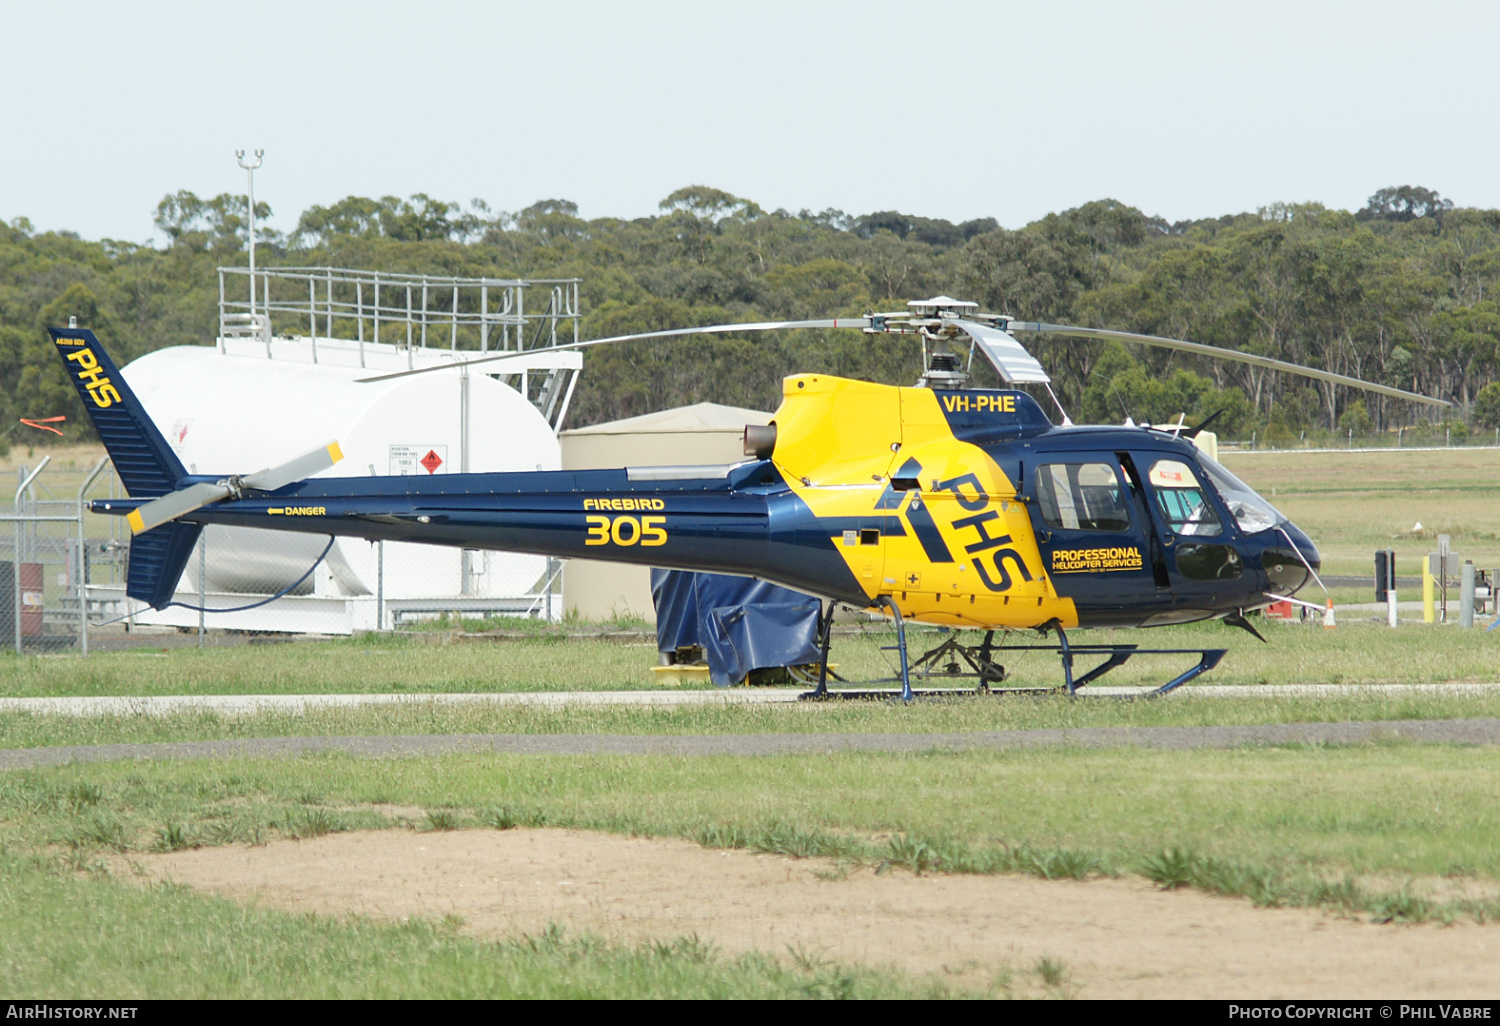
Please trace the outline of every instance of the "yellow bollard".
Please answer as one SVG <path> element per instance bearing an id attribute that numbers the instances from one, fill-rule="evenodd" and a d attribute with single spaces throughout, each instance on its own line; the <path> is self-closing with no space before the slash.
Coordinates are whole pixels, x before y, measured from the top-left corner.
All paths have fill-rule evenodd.
<path id="1" fill-rule="evenodd" d="M 1425 623 L 1434 623 L 1436 619 L 1435 599 L 1436 583 L 1435 579 L 1431 572 L 1429 558 L 1423 557 L 1422 564 L 1423 610 L 1423 619 Z"/>

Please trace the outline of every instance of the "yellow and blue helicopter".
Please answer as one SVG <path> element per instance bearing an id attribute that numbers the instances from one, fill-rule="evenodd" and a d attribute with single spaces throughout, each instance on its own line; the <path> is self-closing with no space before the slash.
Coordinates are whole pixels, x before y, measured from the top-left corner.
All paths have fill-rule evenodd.
<path id="1" fill-rule="evenodd" d="M 133 530 L 126 594 L 157 608 L 168 603 L 203 524 L 217 524 L 318 534 L 578 557 L 759 578 L 820 598 L 822 658 L 815 695 L 827 695 L 829 633 L 837 605 L 887 613 L 897 627 L 902 697 L 910 700 L 912 671 L 967 664 L 982 691 L 1006 679 L 996 653 L 1019 647 L 994 643 L 997 630 L 1035 630 L 1055 635 L 1069 695 L 1139 653 L 1197 653 L 1198 664 L 1154 691 L 1164 694 L 1218 665 L 1225 649 L 1144 649 L 1132 644 L 1076 645 L 1066 635 L 1073 628 L 1149 627 L 1218 618 L 1256 634 L 1244 614 L 1294 594 L 1316 576 L 1321 560 L 1314 542 L 1267 501 L 1192 443 L 1198 428 L 1174 429 L 1054 424 L 1037 400 L 1021 388 L 966 388 L 975 354 L 990 364 L 1008 386 L 1037 385 L 1056 403 L 1044 367 L 1015 339 L 1015 333 L 1121 339 L 1235 360 L 1419 402 L 1447 405 L 1441 400 L 1252 354 L 1155 336 L 1032 322 L 979 312 L 976 304 L 941 297 L 909 304 L 908 311 L 849 319 L 721 325 L 591 340 L 562 349 L 670 336 L 803 328 L 843 328 L 920 337 L 926 370 L 916 387 L 896 387 L 820 374 L 788 376 L 773 424 L 746 428 L 745 462 L 722 467 L 631 467 L 612 470 L 460 474 L 441 477 L 313 477 L 342 458 L 335 442 L 276 468 L 230 477 L 187 473 L 92 332 L 51 328 L 52 339 L 131 498 L 94 501 L 93 512 L 125 516 Z M 911 662 L 904 627 L 912 621 L 955 629 L 942 646 Z M 960 629 L 984 630 L 980 645 L 960 644 Z M 1100 657 L 1099 665 L 1075 677 L 1078 656 Z"/>

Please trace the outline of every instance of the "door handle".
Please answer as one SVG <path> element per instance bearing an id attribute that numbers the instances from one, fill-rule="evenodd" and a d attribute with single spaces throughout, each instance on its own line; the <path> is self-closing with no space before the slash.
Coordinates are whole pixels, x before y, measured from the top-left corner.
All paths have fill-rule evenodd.
<path id="1" fill-rule="evenodd" d="M 1036 540 L 1041 544 L 1048 544 L 1051 540 L 1051 532 L 1044 530 L 1036 533 Z"/>

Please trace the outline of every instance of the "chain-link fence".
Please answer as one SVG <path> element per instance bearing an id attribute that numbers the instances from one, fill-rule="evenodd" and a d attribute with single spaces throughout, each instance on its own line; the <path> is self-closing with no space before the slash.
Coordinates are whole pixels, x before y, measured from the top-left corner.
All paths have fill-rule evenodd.
<path id="1" fill-rule="evenodd" d="M 132 621 L 140 624 L 262 633 L 309 633 L 339 635 L 368 630 L 388 630 L 447 613 L 468 617 L 503 615 L 555 618 L 562 612 L 557 581 L 558 562 L 542 557 L 396 542 L 369 542 L 357 539 L 212 525 L 204 529 L 179 583 L 173 604 L 162 610 L 145 610 L 136 603 Z"/>
<path id="2" fill-rule="evenodd" d="M 123 519 L 84 512 L 88 500 L 124 495 L 108 461 L 50 466 L 45 458 L 37 467 L 18 467 L 14 506 L 0 517 L 0 645 L 28 653 L 77 647 L 87 652 L 89 641 L 143 627 L 206 633 L 217 632 L 347 635 L 357 631 L 393 629 L 446 614 L 468 617 L 507 615 L 560 619 L 560 561 L 538 556 L 403 543 L 383 542 L 211 525 L 204 529 L 168 606 L 157 611 L 126 597 L 130 532 Z"/>
<path id="3" fill-rule="evenodd" d="M 85 465 L 72 460 L 65 466 L 51 467 L 51 457 L 43 457 L 37 465 L 16 468 L 16 487 L 11 508 L 0 515 L 0 645 L 28 653 L 87 646 L 88 627 L 123 610 L 121 600 L 92 593 L 89 583 L 117 584 L 123 600 L 125 539 L 119 537 L 120 524 L 88 523 L 81 511 L 87 498 L 120 493 L 106 459 Z"/>

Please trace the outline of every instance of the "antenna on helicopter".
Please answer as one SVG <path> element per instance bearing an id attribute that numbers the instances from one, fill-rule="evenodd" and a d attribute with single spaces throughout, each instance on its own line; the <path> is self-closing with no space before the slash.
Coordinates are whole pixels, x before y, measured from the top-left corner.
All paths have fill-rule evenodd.
<path id="1" fill-rule="evenodd" d="M 1182 432 L 1182 436 L 1190 440 L 1194 439 L 1225 412 L 1225 408 L 1221 408 L 1210 415 L 1204 420 L 1194 427 L 1186 429 Z"/>
<path id="2" fill-rule="evenodd" d="M 1074 426 L 1073 422 L 1048 382 L 1043 382 L 1044 386 L 1049 395 L 1058 409 L 1063 421 L 1062 426 L 1069 427 Z"/>

